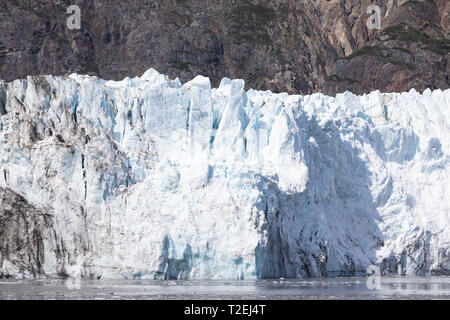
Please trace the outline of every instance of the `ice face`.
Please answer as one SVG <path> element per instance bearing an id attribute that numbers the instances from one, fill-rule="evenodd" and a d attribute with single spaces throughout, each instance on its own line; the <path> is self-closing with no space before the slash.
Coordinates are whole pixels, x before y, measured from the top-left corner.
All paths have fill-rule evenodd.
<path id="1" fill-rule="evenodd" d="M 122 278 L 174 278 L 233 279 L 352 275 L 363 274 L 369 265 L 376 264 L 389 274 L 437 274 L 449 272 L 449 210 L 450 90 L 383 94 L 377 91 L 360 97 L 348 92 L 332 97 L 322 95 L 296 96 L 251 90 L 245 92 L 243 80 L 222 79 L 219 88 L 212 88 L 208 78 L 198 76 L 184 85 L 151 69 L 140 78 L 111 81 L 74 74 L 68 77 L 32 77 L 0 85 L 0 187 L 3 193 L 0 211 L 0 275 L 25 276 L 73 276 L 81 265 L 83 277 Z"/>

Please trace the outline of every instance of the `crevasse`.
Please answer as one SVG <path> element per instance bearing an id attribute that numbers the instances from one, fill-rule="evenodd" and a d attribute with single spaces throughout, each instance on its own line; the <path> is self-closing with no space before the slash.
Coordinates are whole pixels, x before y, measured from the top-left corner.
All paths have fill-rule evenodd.
<path id="1" fill-rule="evenodd" d="M 139 78 L 110 81 L 74 74 L 68 77 L 40 76 L 0 84 L 0 276 L 27 277 L 58 277 L 75 276 L 78 269 L 88 278 L 215 279 L 287 278 L 362 275 L 369 265 L 378 265 L 384 273 L 405 275 L 449 274 L 449 214 L 450 90 L 382 94 L 377 91 L 359 97 L 348 92 L 330 98 L 320 93 L 307 96 L 278 94 L 267 91 L 244 90 L 244 81 L 223 79 L 219 88 L 212 89 L 208 78 L 199 76 L 184 85 L 151 69 Z"/>

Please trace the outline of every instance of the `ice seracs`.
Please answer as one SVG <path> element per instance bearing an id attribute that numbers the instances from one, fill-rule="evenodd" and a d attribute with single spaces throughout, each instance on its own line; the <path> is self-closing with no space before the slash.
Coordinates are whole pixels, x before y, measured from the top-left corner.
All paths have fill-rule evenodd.
<path id="1" fill-rule="evenodd" d="M 77 276 L 74 271 L 82 265 L 82 276 L 96 278 L 171 278 L 232 279 L 361 275 L 369 265 L 379 265 L 385 274 L 448 274 L 450 247 L 449 212 L 450 90 L 382 94 L 377 91 L 359 97 L 348 92 L 332 97 L 319 94 L 300 96 L 244 89 L 244 80 L 222 79 L 219 88 L 212 88 L 208 78 L 198 76 L 183 85 L 151 69 L 140 78 L 111 81 L 75 74 L 68 77 L 40 76 L 0 84 L 0 189 L 2 196 L 0 207 L 0 276 Z"/>

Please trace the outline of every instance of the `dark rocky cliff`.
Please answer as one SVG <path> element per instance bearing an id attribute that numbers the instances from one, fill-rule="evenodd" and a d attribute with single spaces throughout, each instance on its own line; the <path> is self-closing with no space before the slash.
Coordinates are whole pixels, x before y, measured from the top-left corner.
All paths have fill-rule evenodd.
<path id="1" fill-rule="evenodd" d="M 45 74 L 61 75 L 74 72 L 95 74 L 104 78 L 121 79 L 127 76 L 139 76 L 151 66 L 161 72 L 185 81 L 199 74 L 209 76 L 215 86 L 223 76 L 245 79 L 248 87 L 293 93 L 324 92 L 328 94 L 350 90 L 358 94 L 378 89 L 384 92 L 431 88 L 449 88 L 450 2 L 446 0 L 398 0 L 380 1 L 358 0 L 281 0 L 277 1 L 169 0 L 160 1 L 146 0 L 113 1 L 108 0 L 0 0 L 0 78 L 8 81 L 28 75 Z M 66 8 L 72 4 L 80 5 L 82 17 L 81 30 L 69 30 L 66 26 Z M 382 10 L 382 30 L 368 30 L 365 23 L 370 15 L 365 12 L 370 4 L 378 4 Z"/>

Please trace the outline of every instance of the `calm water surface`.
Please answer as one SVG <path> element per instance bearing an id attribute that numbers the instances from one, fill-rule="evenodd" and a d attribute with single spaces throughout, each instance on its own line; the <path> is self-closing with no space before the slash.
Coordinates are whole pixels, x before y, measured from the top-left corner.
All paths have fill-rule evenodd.
<path id="1" fill-rule="evenodd" d="M 84 281 L 80 283 L 57 280 L 10 280 L 0 279 L 0 299 L 143 299 L 161 300 L 182 299 L 256 299 L 260 300 L 269 299 L 450 299 L 450 277 L 413 277 L 387 278 L 383 277 L 380 290 L 369 290 L 366 285 L 366 278 L 339 278 L 317 279 L 234 281 L 200 281 L 196 280 L 186 281 L 134 280 L 124 280 L 114 281 L 100 280 Z"/>

